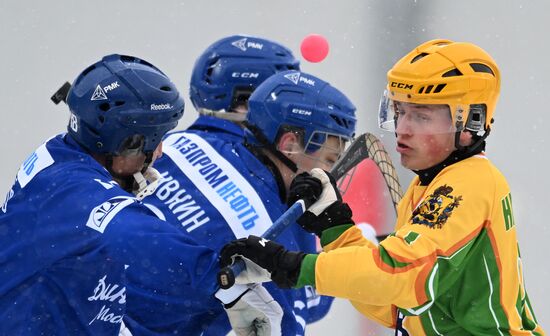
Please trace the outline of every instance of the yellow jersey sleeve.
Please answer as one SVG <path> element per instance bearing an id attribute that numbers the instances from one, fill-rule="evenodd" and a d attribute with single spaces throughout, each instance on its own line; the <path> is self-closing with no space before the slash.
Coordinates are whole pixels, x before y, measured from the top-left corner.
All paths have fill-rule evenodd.
<path id="1" fill-rule="evenodd" d="M 419 313 L 423 305 L 429 304 L 438 294 L 441 272 L 438 261 L 446 261 L 445 270 L 460 266 L 481 229 L 487 226 L 493 210 L 495 191 L 494 179 L 485 176 L 491 171 L 477 169 L 471 165 L 465 165 L 466 161 L 479 160 L 484 159 L 472 158 L 448 167 L 427 187 L 416 186 L 418 181 L 414 181 L 400 204 L 396 228 L 396 232 L 380 243 L 378 248 L 359 239 L 356 232 L 345 233 L 330 245 L 326 253 L 321 253 L 316 264 L 316 283 L 318 291 L 322 294 L 348 298 L 366 304 L 381 306 L 393 304 L 403 308 L 411 309 L 413 313 Z M 486 192 L 478 193 L 479 188 L 483 188 Z"/>

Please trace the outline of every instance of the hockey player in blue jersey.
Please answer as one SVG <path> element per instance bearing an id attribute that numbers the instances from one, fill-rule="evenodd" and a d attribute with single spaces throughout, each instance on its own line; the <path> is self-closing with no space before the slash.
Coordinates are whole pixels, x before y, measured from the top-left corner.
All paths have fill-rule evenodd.
<path id="1" fill-rule="evenodd" d="M 196 244 L 179 229 L 167 224 L 133 195 L 132 191 L 147 193 L 149 186 L 142 182 L 143 190 L 134 190 L 135 180 L 142 181 L 149 171 L 148 167 L 161 152 L 161 139 L 166 132 L 174 127 L 182 116 L 184 107 L 183 99 L 169 79 L 158 69 L 146 61 L 131 56 L 109 55 L 86 69 L 75 79 L 66 99 L 71 113 L 67 133 L 52 137 L 42 145 L 23 163 L 0 211 L 0 335 L 118 335 L 129 302 L 126 287 L 128 280 L 140 281 L 133 288 L 144 288 L 170 297 L 170 289 L 190 286 L 212 294 L 216 291 L 217 254 L 210 249 Z M 257 287 L 251 287 L 238 302 L 259 293 Z M 236 299 L 225 296 L 226 304 Z"/>
<path id="2" fill-rule="evenodd" d="M 290 70 L 300 70 L 299 61 L 288 48 L 276 42 L 264 38 L 242 35 L 234 35 L 220 39 L 208 47 L 195 62 L 190 82 L 190 99 L 200 116 L 187 130 L 192 131 L 204 131 L 228 141 L 242 142 L 244 135 L 242 122 L 245 121 L 248 108 L 248 99 L 253 91 L 264 81 L 275 73 Z M 300 292 L 306 293 L 305 310 L 299 302 L 295 312 L 298 319 L 303 319 L 302 324 L 315 322 L 326 315 L 333 301 L 332 297 L 318 296 L 313 288 L 309 287 Z M 316 251 L 316 240 L 309 234 L 297 226 L 292 228 L 299 247 L 311 252 Z"/>
<path id="3" fill-rule="evenodd" d="M 164 156 L 154 164 L 163 177 L 155 194 L 143 200 L 162 211 L 168 222 L 173 223 L 186 231 L 198 242 L 216 250 L 235 237 L 245 237 L 254 232 L 261 235 L 287 208 L 285 201 L 290 181 L 297 173 L 317 167 L 329 169 L 343 150 L 344 142 L 352 137 L 355 129 L 355 107 L 342 93 L 318 78 L 295 71 L 285 71 L 270 77 L 255 90 L 249 101 L 250 108 L 245 124 L 248 130 L 242 142 L 235 141 L 236 135 L 220 135 L 223 129 L 193 127 L 189 130 L 169 134 L 163 142 Z M 164 333 L 169 334 L 169 329 L 160 325 L 179 325 L 178 334 L 190 334 L 187 328 L 194 323 L 205 326 L 204 335 L 225 335 L 229 330 L 229 324 L 219 304 L 197 292 L 187 291 L 187 298 L 168 302 L 163 310 L 155 309 L 154 297 L 143 297 L 134 305 L 129 302 L 129 316 L 135 320 L 127 323 L 133 334 Z M 283 335 L 303 335 L 306 323 L 316 320 L 315 309 L 307 310 L 318 304 L 321 298 L 308 296 L 306 291 L 277 290 L 272 284 L 265 284 L 285 312 L 281 328 Z M 308 246 L 314 250 L 314 238 L 296 225 L 282 234 L 278 241 L 293 250 Z M 230 312 L 232 326 L 239 336 L 250 332 L 245 314 L 240 324 L 238 313 Z M 158 324 L 145 326 L 140 320 L 140 315 L 152 315 L 157 317 Z M 321 316 L 327 311 L 319 309 Z"/>

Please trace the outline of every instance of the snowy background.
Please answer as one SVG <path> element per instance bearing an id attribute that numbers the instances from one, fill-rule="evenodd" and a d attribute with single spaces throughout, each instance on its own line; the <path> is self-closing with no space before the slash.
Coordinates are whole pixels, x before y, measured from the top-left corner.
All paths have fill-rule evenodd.
<path id="1" fill-rule="evenodd" d="M 511 186 L 528 291 L 536 314 L 543 327 L 550 328 L 549 261 L 545 258 L 550 240 L 550 220 L 545 209 L 548 204 L 550 154 L 547 148 L 550 117 L 544 107 L 550 90 L 550 62 L 548 41 L 550 2 L 544 0 L 532 1 L 370 0 L 338 1 L 334 0 L 222 1 L 200 0 L 174 1 L 68 1 L 30 1 L 0 0 L 0 152 L 2 156 L 0 193 L 7 193 L 22 160 L 47 138 L 64 130 L 68 119 L 67 107 L 53 105 L 48 98 L 65 80 L 71 81 L 87 66 L 109 53 L 131 54 L 146 59 L 165 71 L 186 95 L 191 71 L 195 59 L 212 42 L 224 36 L 240 33 L 265 37 L 286 44 L 298 57 L 300 40 L 309 33 L 324 34 L 332 47 L 328 58 L 320 64 L 302 63 L 302 69 L 327 80 L 347 94 L 358 108 L 359 132 L 369 131 L 382 136 L 376 125 L 377 106 L 388 68 L 413 47 L 426 40 L 437 38 L 474 42 L 488 51 L 499 64 L 502 75 L 502 91 L 495 117 L 494 131 L 488 140 L 487 153 L 508 179 Z M 382 334 L 374 331 L 365 333 L 365 321 L 344 301 L 339 301 L 328 318 L 312 326 L 307 335 L 356 334 Z M 189 102 L 181 128 L 188 126 L 197 116 Z M 393 136 L 385 133 L 383 139 L 391 154 L 395 153 Z M 399 174 L 405 187 L 413 175 L 401 169 Z"/>

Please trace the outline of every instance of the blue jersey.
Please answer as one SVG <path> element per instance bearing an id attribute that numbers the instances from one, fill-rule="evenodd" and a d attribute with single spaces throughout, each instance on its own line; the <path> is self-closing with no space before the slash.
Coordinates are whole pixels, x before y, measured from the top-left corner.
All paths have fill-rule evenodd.
<path id="1" fill-rule="evenodd" d="M 154 195 L 143 200 L 161 210 L 168 221 L 188 233 L 198 243 L 218 251 L 229 241 L 252 234 L 261 236 L 288 207 L 281 201 L 278 187 L 273 175 L 242 143 L 235 132 L 219 134 L 224 127 L 205 129 L 209 122 L 220 126 L 219 119 L 202 116 L 199 120 L 201 127 L 194 124 L 188 131 L 169 134 L 163 142 L 163 157 L 155 162 L 155 167 L 164 176 Z M 172 334 L 176 325 L 178 334 L 191 335 L 225 335 L 231 328 L 224 311 L 216 300 L 199 292 L 189 289 L 185 297 L 174 298 L 159 311 L 152 295 L 137 291 L 134 296 L 131 284 L 128 288 L 129 299 L 133 297 L 138 301 L 128 305 L 128 325 L 134 335 Z M 296 290 L 281 290 L 271 283 L 263 284 L 284 310 L 282 330 L 284 335 L 303 335 L 306 323 L 314 322 L 326 314 L 333 299 L 318 296 L 312 288 Z M 295 224 L 288 229 L 276 240 L 292 250 L 300 250 L 312 253 L 316 250 L 315 238 Z M 141 314 L 154 315 L 158 322 L 153 326 L 139 323 Z"/>
<path id="2" fill-rule="evenodd" d="M 200 115 L 199 118 L 186 130 L 191 132 L 197 131 L 201 131 L 206 132 L 217 137 L 226 141 L 235 142 L 241 143 L 244 138 L 244 129 L 237 124 L 233 122 L 226 120 L 210 116 Z"/>
<path id="3" fill-rule="evenodd" d="M 168 298 L 174 293 L 179 294 L 179 289 L 199 284 L 193 291 L 213 293 L 215 288 L 203 284 L 214 284 L 217 268 L 217 255 L 207 248 L 198 246 L 178 229 L 161 220 L 146 206 L 118 186 L 107 171 L 68 136 L 60 135 L 51 139 L 37 149 L 23 164 L 0 212 L 0 335 L 118 335 L 128 302 L 126 287 L 128 278 L 138 279 L 140 283 L 133 288 L 155 289 L 159 294 Z"/>

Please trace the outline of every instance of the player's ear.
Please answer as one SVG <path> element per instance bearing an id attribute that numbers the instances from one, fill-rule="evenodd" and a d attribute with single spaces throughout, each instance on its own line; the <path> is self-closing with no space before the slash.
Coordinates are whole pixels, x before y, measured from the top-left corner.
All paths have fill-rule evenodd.
<path id="1" fill-rule="evenodd" d="M 162 151 L 163 145 L 162 141 L 161 141 L 155 150 L 153 154 L 153 161 L 161 157 L 162 155 Z"/>
<path id="2" fill-rule="evenodd" d="M 285 132 L 279 139 L 277 145 L 277 149 L 281 152 L 288 156 L 298 153 L 303 152 L 300 144 L 300 140 L 297 134 L 293 132 Z"/>
<path id="3" fill-rule="evenodd" d="M 471 131 L 465 130 L 461 132 L 459 140 L 459 144 L 463 146 L 468 146 L 472 144 L 473 142 L 473 135 Z"/>

